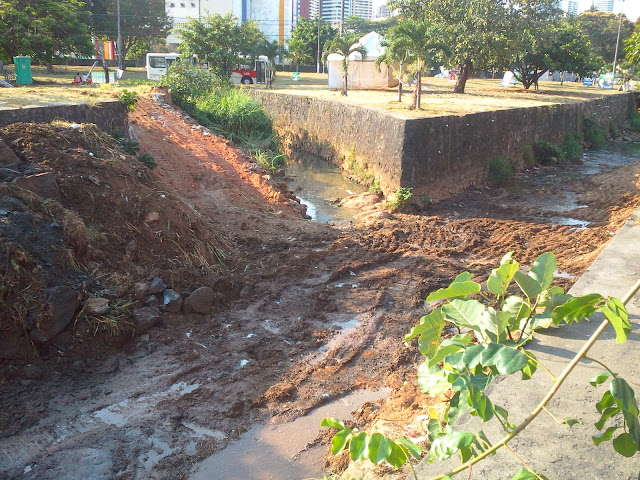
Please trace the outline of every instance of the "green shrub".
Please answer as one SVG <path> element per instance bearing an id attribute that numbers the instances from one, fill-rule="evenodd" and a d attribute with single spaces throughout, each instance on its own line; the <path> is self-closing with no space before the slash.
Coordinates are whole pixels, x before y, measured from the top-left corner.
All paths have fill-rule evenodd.
<path id="1" fill-rule="evenodd" d="M 631 129 L 635 131 L 640 131 L 640 114 L 638 111 L 634 111 L 629 121 Z"/>
<path id="2" fill-rule="evenodd" d="M 151 169 L 153 169 L 157 167 L 157 163 L 154 157 L 149 154 L 149 153 L 145 153 L 138 156 L 138 160 L 146 166 Z"/>
<path id="3" fill-rule="evenodd" d="M 582 145 L 580 141 L 580 136 L 578 132 L 567 132 L 562 148 L 564 156 L 564 158 L 570 162 L 575 162 L 579 161 L 582 157 L 584 152 Z"/>
<path id="4" fill-rule="evenodd" d="M 373 194 L 379 195 L 382 191 L 379 179 L 374 179 L 370 185 L 368 189 L 369 192 Z"/>
<path id="5" fill-rule="evenodd" d="M 601 148 L 606 142 L 606 138 L 604 132 L 595 119 L 591 117 L 584 118 L 583 126 L 584 140 L 588 148 L 597 149 Z"/>
<path id="6" fill-rule="evenodd" d="M 119 96 L 119 102 L 127 107 L 128 111 L 133 111 L 138 101 L 138 93 L 134 91 L 130 91 L 124 88 Z"/>
<path id="7" fill-rule="evenodd" d="M 608 125 L 609 137 L 612 138 L 617 138 L 618 136 L 618 130 L 615 124 L 611 121 L 610 121 Z"/>
<path id="8" fill-rule="evenodd" d="M 397 190 L 388 197 L 390 198 L 386 201 L 386 205 L 391 211 L 395 211 L 407 204 L 413 195 L 412 191 L 412 187 L 402 187 Z"/>
<path id="9" fill-rule="evenodd" d="M 558 147 L 546 141 L 537 141 L 533 146 L 533 154 L 536 162 L 542 165 L 552 165 L 560 162 L 564 159 L 562 150 Z"/>
<path id="10" fill-rule="evenodd" d="M 234 143 L 246 146 L 253 150 L 277 149 L 277 138 L 273 128 L 272 121 L 261 106 L 246 93 L 238 89 L 229 87 L 216 90 L 205 98 L 198 99 L 195 103 L 195 110 L 191 112 L 196 119 L 207 126 L 215 132 L 226 137 Z"/>
<path id="11" fill-rule="evenodd" d="M 512 178 L 515 167 L 511 159 L 502 157 L 496 157 L 489 163 L 488 180 L 495 185 L 503 185 L 509 181 Z"/>
<path id="12" fill-rule="evenodd" d="M 216 88 L 220 87 L 222 84 L 219 78 L 211 73 L 207 70 L 187 63 L 179 62 L 175 62 L 167 69 L 167 74 L 163 76 L 160 83 L 169 87 L 173 103 L 175 103 L 184 109 L 188 104 L 193 104 L 199 99 L 208 95 Z"/>

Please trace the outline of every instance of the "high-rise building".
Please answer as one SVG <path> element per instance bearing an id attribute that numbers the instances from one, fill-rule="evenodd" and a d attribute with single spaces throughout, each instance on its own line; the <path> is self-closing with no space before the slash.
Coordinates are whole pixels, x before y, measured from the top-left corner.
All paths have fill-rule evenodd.
<path id="1" fill-rule="evenodd" d="M 376 10 L 376 14 L 374 18 L 382 19 L 383 18 L 388 18 L 391 16 L 391 12 L 389 8 L 388 8 L 386 4 L 384 4 L 379 6 Z"/>
<path id="2" fill-rule="evenodd" d="M 174 29 L 178 29 L 187 22 L 188 18 L 202 19 L 208 14 L 225 14 L 230 13 L 240 21 L 254 20 L 269 40 L 277 40 L 282 44 L 291 36 L 292 22 L 292 0 L 168 0 L 166 4 L 166 14 L 174 19 Z M 167 44 L 176 45 L 180 43 L 180 39 L 174 33 L 167 38 Z"/>
<path id="3" fill-rule="evenodd" d="M 343 18 L 345 19 L 350 16 L 357 16 L 369 20 L 372 18 L 372 0 L 322 0 L 321 2 L 322 18 L 334 25 L 340 24 Z"/>
<path id="4" fill-rule="evenodd" d="M 614 0 L 594 0 L 592 3 L 593 7 L 597 10 L 603 12 L 613 12 Z"/>
<path id="5" fill-rule="evenodd" d="M 578 14 L 579 8 L 579 1 L 577 0 L 563 0 L 563 1 L 559 3 L 558 7 L 560 8 L 568 14 L 574 16 Z"/>

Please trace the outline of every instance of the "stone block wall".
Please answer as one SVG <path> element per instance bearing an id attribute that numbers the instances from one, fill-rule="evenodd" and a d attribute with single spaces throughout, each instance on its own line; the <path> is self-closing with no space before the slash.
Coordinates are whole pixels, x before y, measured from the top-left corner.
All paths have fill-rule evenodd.
<path id="1" fill-rule="evenodd" d="M 127 107 L 116 100 L 108 100 L 95 105 L 79 104 L 28 107 L 15 109 L 0 110 L 0 127 L 19 122 L 48 123 L 56 119 L 76 123 L 94 123 L 102 130 L 108 133 L 112 133 L 117 130 L 124 134 L 128 133 L 129 124 Z"/>
<path id="2" fill-rule="evenodd" d="M 366 165 L 379 181 L 384 193 L 389 193 L 401 187 L 412 186 L 415 195 L 425 195 L 436 201 L 475 185 L 485 184 L 489 164 L 496 156 L 520 160 L 525 146 L 543 140 L 560 145 L 569 131 L 581 131 L 584 118 L 593 116 L 607 133 L 610 123 L 618 125 L 628 119 L 635 107 L 632 93 L 611 95 L 578 103 L 498 110 L 464 115 L 409 119 L 379 109 L 345 104 L 340 102 L 260 90 L 250 91 L 274 120 L 277 130 L 293 136 L 293 146 L 321 156 L 336 163 L 342 158 L 355 157 L 361 165 Z"/>

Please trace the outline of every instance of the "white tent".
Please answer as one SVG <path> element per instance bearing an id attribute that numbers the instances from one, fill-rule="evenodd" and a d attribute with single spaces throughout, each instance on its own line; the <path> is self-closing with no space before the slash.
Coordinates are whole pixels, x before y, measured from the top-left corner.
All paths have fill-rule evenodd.
<path id="1" fill-rule="evenodd" d="M 354 52 L 349 56 L 348 85 L 348 89 L 384 89 L 397 86 L 398 80 L 394 77 L 391 69 L 384 62 L 380 66 L 379 72 L 374 62 L 385 53 L 386 47 L 382 46 L 383 37 L 375 32 L 370 32 L 362 37 L 356 45 L 362 45 L 367 49 L 367 53 L 364 60 L 359 52 Z M 328 84 L 330 89 L 340 89 L 342 85 L 342 61 L 344 57 L 334 53 L 327 56 L 328 76 Z"/>

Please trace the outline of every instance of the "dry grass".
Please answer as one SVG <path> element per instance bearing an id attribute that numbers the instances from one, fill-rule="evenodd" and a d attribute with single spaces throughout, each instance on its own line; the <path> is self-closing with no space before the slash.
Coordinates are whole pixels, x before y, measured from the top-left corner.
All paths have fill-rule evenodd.
<path id="1" fill-rule="evenodd" d="M 472 79 L 467 82 L 465 94 L 453 94 L 454 83 L 447 79 L 428 77 L 423 78 L 422 110 L 410 112 L 407 108 L 411 102 L 412 91 L 406 88 L 402 103 L 397 101 L 397 89 L 374 91 L 351 90 L 346 98 L 341 96 L 339 90 L 328 90 L 327 85 L 327 76 L 323 74 L 301 73 L 300 81 L 293 81 L 289 72 L 279 72 L 274 85 L 274 91 L 298 95 L 307 95 L 360 105 L 365 105 L 386 110 L 407 118 L 448 115 L 461 115 L 486 111 L 556 104 L 574 103 L 619 93 L 616 91 L 585 87 L 578 83 L 540 82 L 539 92 L 525 90 L 521 87 L 500 88 L 500 79 Z M 264 85 L 255 85 L 249 88 L 263 89 Z"/>

